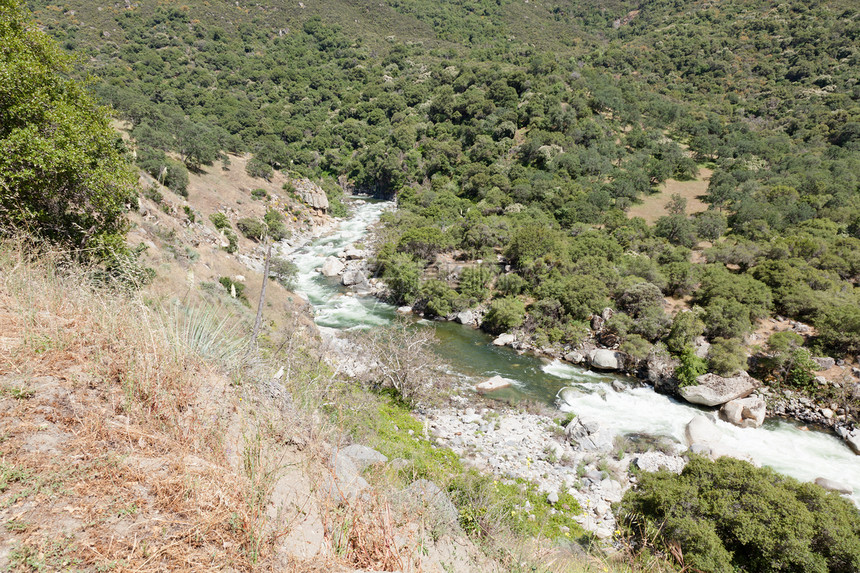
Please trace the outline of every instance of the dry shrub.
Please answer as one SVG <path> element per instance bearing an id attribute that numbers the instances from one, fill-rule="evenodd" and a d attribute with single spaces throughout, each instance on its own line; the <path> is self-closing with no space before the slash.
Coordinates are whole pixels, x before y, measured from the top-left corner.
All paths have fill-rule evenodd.
<path id="1" fill-rule="evenodd" d="M 329 542 L 336 554 L 352 566 L 357 568 L 382 571 L 404 571 L 407 564 L 411 564 L 409 558 L 401 555 L 407 544 L 401 543 L 399 547 L 394 535 L 398 528 L 389 505 L 381 500 L 376 495 L 364 494 L 344 507 L 328 514 L 330 522 L 326 527 Z"/>

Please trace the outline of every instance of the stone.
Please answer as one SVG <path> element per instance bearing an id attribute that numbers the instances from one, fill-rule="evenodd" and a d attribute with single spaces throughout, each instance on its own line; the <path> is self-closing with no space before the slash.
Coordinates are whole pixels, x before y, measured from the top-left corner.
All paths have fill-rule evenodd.
<path id="1" fill-rule="evenodd" d="M 811 359 L 816 365 L 816 370 L 822 371 L 832 368 L 836 365 L 836 360 L 831 357 L 812 357 Z"/>
<path id="2" fill-rule="evenodd" d="M 846 443 L 855 454 L 860 455 L 860 430 L 855 429 L 852 433 L 847 435 L 844 439 Z"/>
<path id="3" fill-rule="evenodd" d="M 724 377 L 709 373 L 699 376 L 696 380 L 696 385 L 680 388 L 680 395 L 689 402 L 707 406 L 717 406 L 736 399 L 748 396 L 756 387 L 756 381 L 747 373 L 743 371 L 734 377 Z"/>
<path id="4" fill-rule="evenodd" d="M 342 279 L 342 284 L 345 286 L 351 286 L 358 285 L 367 284 L 367 279 L 361 271 L 357 270 L 352 270 L 344 272 Z"/>
<path id="5" fill-rule="evenodd" d="M 434 482 L 424 479 L 419 479 L 414 482 L 403 491 L 403 495 L 407 500 L 416 501 L 426 507 L 433 507 L 438 513 L 440 518 L 447 523 L 453 525 L 457 525 L 459 514 L 456 507 L 451 501 L 447 494 L 437 486 Z"/>
<path id="6" fill-rule="evenodd" d="M 483 382 L 478 384 L 475 388 L 478 393 L 485 393 L 494 391 L 511 386 L 513 382 L 512 380 L 496 375 Z"/>
<path id="7" fill-rule="evenodd" d="M 584 420 L 578 416 L 565 427 L 565 433 L 571 443 L 577 445 L 582 449 L 588 451 L 592 451 L 607 452 L 613 450 L 613 435 L 609 432 L 601 429 L 596 422 Z"/>
<path id="8" fill-rule="evenodd" d="M 320 186 L 305 178 L 300 179 L 292 179 L 290 182 L 301 200 L 312 208 L 325 212 L 329 207 L 328 200 L 324 190 Z"/>
<path id="9" fill-rule="evenodd" d="M 465 310 L 460 312 L 456 316 L 456 321 L 461 324 L 466 325 L 474 325 L 475 321 L 474 313 L 470 310 Z"/>
<path id="10" fill-rule="evenodd" d="M 685 437 L 688 445 L 692 447 L 695 444 L 707 446 L 711 446 L 720 441 L 721 437 L 715 424 L 708 418 L 702 415 L 697 415 L 689 422 L 685 428 Z"/>
<path id="11" fill-rule="evenodd" d="M 623 363 L 623 355 L 620 353 L 612 350 L 604 349 L 594 349 L 589 355 L 589 363 L 593 368 L 597 368 L 603 370 L 616 370 L 620 369 Z"/>
<path id="12" fill-rule="evenodd" d="M 730 401 L 724 404 L 721 409 L 721 414 L 725 420 L 737 426 L 747 428 L 758 428 L 763 424 L 766 414 L 766 403 L 762 398 L 754 396 Z"/>
<path id="13" fill-rule="evenodd" d="M 586 358 L 581 352 L 577 351 L 573 351 L 564 355 L 565 360 L 574 364 L 581 364 L 585 362 Z"/>
<path id="14" fill-rule="evenodd" d="M 700 358 L 705 359 L 707 358 L 711 345 L 702 335 L 694 340 L 695 355 Z"/>
<path id="15" fill-rule="evenodd" d="M 499 336 L 492 341 L 495 346 L 504 346 L 509 345 L 515 341 L 515 335 L 508 333 L 506 333 Z"/>
<path id="16" fill-rule="evenodd" d="M 553 491 L 554 492 L 550 492 L 547 496 L 547 502 L 551 504 L 551 505 L 555 505 L 559 500 L 559 496 L 557 492 Z"/>
<path id="17" fill-rule="evenodd" d="M 353 246 L 351 246 L 346 249 L 344 253 L 344 257 L 348 260 L 356 260 L 364 258 L 366 255 L 365 251 L 358 249 Z"/>
<path id="18" fill-rule="evenodd" d="M 565 387 L 559 391 L 557 397 L 557 401 L 561 404 L 565 404 L 569 406 L 575 406 L 578 399 L 582 397 L 582 392 L 577 389 L 570 387 Z"/>
<path id="19" fill-rule="evenodd" d="M 397 308 L 396 312 L 399 314 L 411 314 L 413 310 L 411 306 L 401 306 Z"/>
<path id="20" fill-rule="evenodd" d="M 837 481 L 821 477 L 814 479 L 814 483 L 827 490 L 850 495 L 854 492 L 852 487 Z"/>
<path id="21" fill-rule="evenodd" d="M 655 451 L 649 451 L 637 455 L 633 460 L 636 467 L 647 472 L 655 472 L 664 469 L 677 473 L 681 471 L 685 465 L 683 459 L 678 456 L 673 456 Z"/>
<path id="22" fill-rule="evenodd" d="M 620 393 L 625 391 L 626 387 L 624 383 L 619 380 L 613 380 L 610 386 L 614 389 L 613 390 Z"/>
<path id="23" fill-rule="evenodd" d="M 335 451 L 332 456 L 331 473 L 326 475 L 323 480 L 321 493 L 323 498 L 336 505 L 340 505 L 355 499 L 365 489 L 369 487 L 368 482 L 361 477 L 359 470 L 352 459 Z"/>
<path id="24" fill-rule="evenodd" d="M 344 270 L 345 266 L 342 261 L 341 261 L 335 257 L 331 256 L 327 257 L 321 269 L 322 274 L 327 277 L 331 277 L 338 276 Z"/>
<path id="25" fill-rule="evenodd" d="M 340 455 L 345 456 L 352 460 L 360 472 L 373 465 L 383 464 L 387 462 L 388 458 L 379 452 L 367 446 L 354 444 L 340 450 Z"/>

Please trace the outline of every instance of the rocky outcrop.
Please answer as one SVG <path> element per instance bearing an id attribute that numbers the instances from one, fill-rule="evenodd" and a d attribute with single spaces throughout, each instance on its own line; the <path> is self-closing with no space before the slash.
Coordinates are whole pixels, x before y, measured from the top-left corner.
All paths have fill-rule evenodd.
<path id="1" fill-rule="evenodd" d="M 598 423 L 590 421 L 586 421 L 578 417 L 569 423 L 565 428 L 565 433 L 571 443 L 586 451 L 607 452 L 611 450 L 613 446 L 613 435 L 609 432 L 601 429 Z"/>
<path id="2" fill-rule="evenodd" d="M 497 375 L 481 383 L 477 384 L 475 388 L 478 393 L 485 393 L 494 391 L 511 386 L 513 382 L 510 380 Z"/>
<path id="3" fill-rule="evenodd" d="M 331 256 L 325 259 L 325 261 L 321 269 L 322 274 L 327 277 L 334 277 L 339 275 L 344 270 L 345 266 L 338 258 Z"/>
<path id="4" fill-rule="evenodd" d="M 306 178 L 294 179 L 290 180 L 290 184 L 294 187 L 300 199 L 309 206 L 321 212 L 326 212 L 329 207 L 328 199 L 323 189 L 318 185 Z"/>
<path id="5" fill-rule="evenodd" d="M 624 356 L 622 353 L 606 349 L 595 349 L 589 355 L 589 363 L 591 367 L 603 370 L 618 370 L 622 368 L 624 364 Z"/>
<path id="6" fill-rule="evenodd" d="M 834 367 L 836 363 L 835 359 L 831 357 L 812 357 L 811 359 L 816 365 L 816 370 L 822 371 L 827 370 Z"/>
<path id="7" fill-rule="evenodd" d="M 860 455 L 860 429 L 856 429 L 852 432 L 845 435 L 844 440 L 851 450 L 856 454 Z"/>
<path id="8" fill-rule="evenodd" d="M 456 316 L 456 321 L 461 324 L 469 326 L 474 326 L 476 321 L 474 312 L 470 310 L 465 310 L 460 312 Z"/>
<path id="9" fill-rule="evenodd" d="M 713 421 L 702 415 L 697 415 L 689 422 L 685 428 L 685 437 L 688 444 L 692 449 L 696 446 L 704 446 L 709 448 L 715 445 L 720 441 L 721 437 L 717 428 Z"/>
<path id="10" fill-rule="evenodd" d="M 699 376 L 696 380 L 696 385 L 683 387 L 679 391 L 681 396 L 689 402 L 707 406 L 717 406 L 736 399 L 748 396 L 756 387 L 756 381 L 743 370 L 740 374 L 732 377 L 723 377 L 710 373 Z"/>
<path id="11" fill-rule="evenodd" d="M 493 340 L 493 344 L 497 346 L 504 346 L 509 345 L 515 341 L 515 335 L 508 333 L 506 333 L 499 336 Z"/>
<path id="12" fill-rule="evenodd" d="M 755 428 L 761 427 L 765 419 L 766 413 L 766 403 L 762 398 L 755 396 L 748 396 L 750 397 L 730 401 L 724 404 L 721 409 L 721 415 L 727 421 L 737 426 L 746 428 L 750 427 Z"/>

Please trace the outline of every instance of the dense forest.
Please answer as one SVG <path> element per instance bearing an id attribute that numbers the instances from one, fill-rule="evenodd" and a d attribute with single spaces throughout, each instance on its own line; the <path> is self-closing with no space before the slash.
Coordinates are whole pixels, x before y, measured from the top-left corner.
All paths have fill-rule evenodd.
<path id="1" fill-rule="evenodd" d="M 860 352 L 860 309 L 856 281 L 860 267 L 860 134 L 858 16 L 849 3 L 654 2 L 542 7 L 515 18 L 522 6 L 507 2 L 434 3 L 399 0 L 347 22 L 334 5 L 307 14 L 276 6 L 250 5 L 219 9 L 167 3 L 104 8 L 32 4 L 43 24 L 98 77 L 93 90 L 133 125 L 138 164 L 182 194 L 188 170 L 230 159 L 223 152 L 251 152 L 250 172 L 265 179 L 276 168 L 322 180 L 336 207 L 341 186 L 398 200 L 399 210 L 389 217 L 378 264 L 397 301 L 441 317 L 480 303 L 490 305 L 485 328 L 494 332 L 522 326 L 542 344 L 569 344 L 583 337 L 588 316 L 610 305 L 618 310 L 607 326 L 624 351 L 641 358 L 659 342 L 679 357 L 701 333 L 713 342 L 710 368 L 728 374 L 744 365 L 742 341 L 760 319 L 776 313 L 815 324 L 814 351 L 841 356 Z M 666 214 L 650 225 L 626 212 L 666 180 L 693 180 L 704 166 L 712 171 L 702 212 L 688 213 L 685 198 L 672 197 Z M 441 254 L 488 263 L 467 268 L 455 285 L 422 272 Z M 790 354 L 763 375 L 789 376 L 785 366 L 810 355 L 795 339 L 774 342 L 773 352 Z M 668 315 L 661 303 L 664 297 L 688 298 L 694 312 Z M 376 17 L 383 27 L 355 27 Z M 509 265 L 506 272 L 495 261 L 500 253 Z M 693 261 L 694 247 L 705 255 Z"/>

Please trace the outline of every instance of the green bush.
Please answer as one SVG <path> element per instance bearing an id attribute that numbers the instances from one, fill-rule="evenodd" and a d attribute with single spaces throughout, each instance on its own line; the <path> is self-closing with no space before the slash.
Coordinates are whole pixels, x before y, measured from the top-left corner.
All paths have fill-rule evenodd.
<path id="1" fill-rule="evenodd" d="M 521 294 L 525 289 L 527 285 L 526 281 L 522 277 L 515 273 L 508 273 L 499 277 L 496 284 L 497 290 L 506 296 L 515 296 Z"/>
<path id="2" fill-rule="evenodd" d="M 746 462 L 724 457 L 714 462 L 694 456 L 679 475 L 666 471 L 641 474 L 639 488 L 627 492 L 618 508 L 629 533 L 637 542 L 654 541 L 666 551 L 674 544 L 680 545 L 687 566 L 704 571 L 724 572 L 737 571 L 818 573 L 848 573 L 860 570 L 860 513 L 851 502 L 812 483 L 802 483 L 766 468 L 757 468 Z"/>
<path id="3" fill-rule="evenodd" d="M 264 217 L 264 220 L 268 228 L 268 233 L 274 242 L 290 237 L 290 232 L 286 225 L 285 219 L 282 213 L 273 209 L 268 209 Z"/>
<path id="4" fill-rule="evenodd" d="M 261 161 L 255 158 L 251 158 L 247 163 L 245 169 L 246 173 L 252 177 L 264 179 L 268 181 L 272 176 L 274 172 L 272 167 L 268 164 Z"/>
<path id="5" fill-rule="evenodd" d="M 708 365 L 710 370 L 719 375 L 724 376 L 732 376 L 745 369 L 747 365 L 747 358 L 745 346 L 741 340 L 734 338 L 718 338 L 714 339 L 708 353 Z"/>
<path id="6" fill-rule="evenodd" d="M 680 387 L 695 385 L 697 377 L 707 372 L 707 364 L 704 359 L 697 356 L 694 349 L 690 346 L 686 346 L 679 355 L 680 364 L 675 371 L 675 376 L 678 380 Z"/>
<path id="7" fill-rule="evenodd" d="M 462 270 L 458 287 L 459 292 L 463 295 L 477 302 L 482 302 L 487 296 L 489 292 L 487 286 L 493 275 L 492 269 L 485 266 L 479 266 L 475 267 L 468 267 Z"/>
<path id="8" fill-rule="evenodd" d="M 383 278 L 390 290 L 393 301 L 398 304 L 412 304 L 419 293 L 423 265 L 415 260 L 412 256 L 406 253 L 396 253 L 384 263 Z"/>
<path id="9" fill-rule="evenodd" d="M 495 334 L 505 332 L 522 325 L 525 315 L 525 306 L 523 302 L 514 297 L 508 297 L 497 299 L 492 302 L 488 311 L 483 320 L 481 328 L 489 332 Z"/>
<path id="10" fill-rule="evenodd" d="M 250 304 L 245 293 L 246 285 L 243 283 L 235 281 L 228 277 L 224 276 L 219 278 L 219 283 L 232 295 L 233 291 L 235 291 L 235 298 L 237 299 L 247 306 Z"/>
<path id="11" fill-rule="evenodd" d="M 247 238 L 259 242 L 266 234 L 266 226 L 263 221 L 253 218 L 248 217 L 239 219 L 236 223 L 236 225 L 240 232 Z"/>
<path id="12" fill-rule="evenodd" d="M 109 115 L 74 77 L 72 62 L 47 35 L 31 22 L 23 4 L 17 0 L 4 0 L 0 5 L 0 154 L 0 217 L 6 230 L 17 227 L 75 248 L 87 247 L 80 255 L 104 257 L 125 249 L 126 207 L 137 203 L 137 175 L 127 160 L 122 142 L 109 123 Z"/>
<path id="13" fill-rule="evenodd" d="M 445 282 L 434 279 L 430 279 L 423 283 L 420 288 L 420 296 L 423 301 L 423 306 L 426 313 L 432 317 L 446 317 L 462 308 L 462 302 L 460 296 Z"/>
<path id="14" fill-rule="evenodd" d="M 269 193 L 264 189 L 260 188 L 256 188 L 251 191 L 251 197 L 256 200 L 269 200 Z"/>
<path id="15" fill-rule="evenodd" d="M 231 229 L 231 224 L 229 219 L 223 212 L 217 212 L 210 215 L 209 218 L 217 230 Z"/>
<path id="16" fill-rule="evenodd" d="M 270 259 L 269 277 L 274 279 L 285 288 L 289 290 L 295 288 L 295 283 L 298 273 L 298 267 L 292 262 L 280 257 L 274 256 Z"/>

